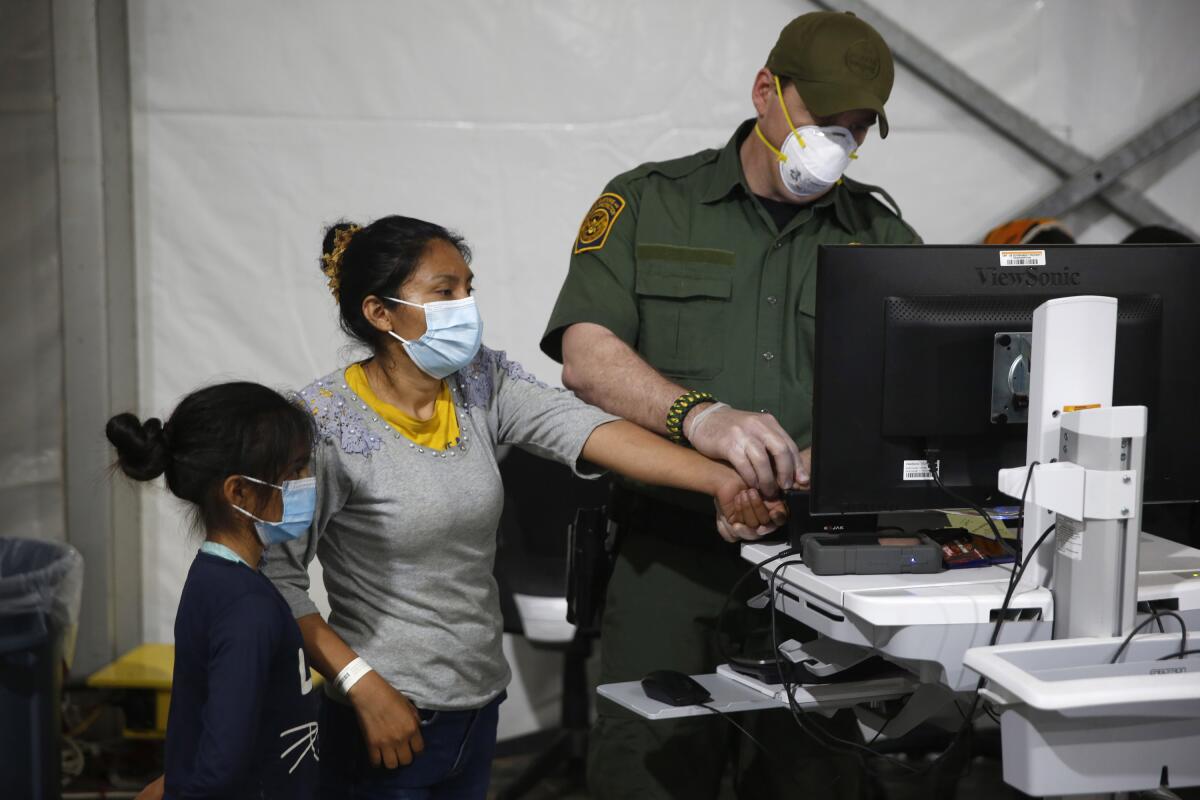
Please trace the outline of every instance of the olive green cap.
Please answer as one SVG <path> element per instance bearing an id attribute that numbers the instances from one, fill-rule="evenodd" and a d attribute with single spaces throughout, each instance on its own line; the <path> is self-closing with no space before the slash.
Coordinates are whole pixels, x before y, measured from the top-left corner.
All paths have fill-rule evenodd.
<path id="1" fill-rule="evenodd" d="M 872 27 L 849 12 L 812 12 L 795 18 L 783 28 L 766 62 L 766 68 L 782 78 L 791 79 L 805 104 L 815 116 L 827 116 L 855 109 L 869 109 L 877 112 L 881 137 L 887 137 L 888 123 L 884 109 L 894 81 L 894 66 L 891 52 L 881 36 Z"/>

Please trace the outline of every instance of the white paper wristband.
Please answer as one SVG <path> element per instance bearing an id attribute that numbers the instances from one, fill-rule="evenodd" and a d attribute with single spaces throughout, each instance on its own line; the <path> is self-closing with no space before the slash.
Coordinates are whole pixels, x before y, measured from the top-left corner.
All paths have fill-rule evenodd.
<path id="1" fill-rule="evenodd" d="M 334 682 L 338 692 L 345 696 L 351 689 L 363 676 L 372 671 L 372 667 L 361 657 L 357 657 L 339 672 Z"/>

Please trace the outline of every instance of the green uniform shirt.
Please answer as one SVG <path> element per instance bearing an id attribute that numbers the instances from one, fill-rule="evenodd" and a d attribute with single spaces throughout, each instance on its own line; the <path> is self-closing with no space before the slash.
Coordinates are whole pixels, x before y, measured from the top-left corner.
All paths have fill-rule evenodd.
<path id="1" fill-rule="evenodd" d="M 562 330 L 575 323 L 590 322 L 604 326 L 637 351 L 651 366 L 686 388 L 708 391 L 737 409 L 771 412 L 802 449 L 811 442 L 817 246 L 821 244 L 917 244 L 921 238 L 895 213 L 871 195 L 879 189 L 846 179 L 816 202 L 803 207 L 781 231 L 747 186 L 739 155 L 740 143 L 753 132 L 754 119 L 742 124 L 726 146 L 670 161 L 646 164 L 612 179 L 583 222 L 565 281 L 541 343 L 542 350 L 560 363 Z M 664 491 L 653 494 L 692 506 L 683 493 Z"/>

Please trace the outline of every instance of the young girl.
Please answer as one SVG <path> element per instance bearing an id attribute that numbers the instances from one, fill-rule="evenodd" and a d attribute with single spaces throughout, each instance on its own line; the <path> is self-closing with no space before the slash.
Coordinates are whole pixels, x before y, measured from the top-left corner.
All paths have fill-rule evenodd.
<path id="1" fill-rule="evenodd" d="M 165 473 L 167 486 L 174 495 L 187 502 L 206 537 L 184 583 L 175 623 L 175 665 L 166 739 L 165 774 L 143 792 L 143 797 L 192 798 L 307 798 L 316 785 L 317 739 L 316 709 L 300 631 L 284 599 L 258 568 L 266 549 L 304 533 L 312 520 L 317 492 L 308 467 L 314 435 L 311 417 L 272 390 L 253 383 L 226 383 L 199 390 L 184 398 L 165 425 L 155 418 L 141 422 L 128 412 L 111 418 L 105 433 L 117 450 L 120 469 L 134 480 L 150 481 Z"/>
<path id="2" fill-rule="evenodd" d="M 322 493 L 310 536 L 272 552 L 265 567 L 293 608 L 314 666 L 328 678 L 321 720 L 324 739 L 320 777 L 322 797 L 469 800 L 486 796 L 497 727 L 497 709 L 511 674 L 501 650 L 501 615 L 492 567 L 503 496 L 495 449 L 513 444 L 586 473 L 598 465 L 643 481 L 704 492 L 717 499 L 725 532 L 759 533 L 780 520 L 732 469 L 583 403 L 571 393 L 543 385 L 500 352 L 481 346 L 482 327 L 471 291 L 470 253 L 462 239 L 435 224 L 393 215 L 361 228 L 344 224 L 328 230 L 322 264 L 340 308 L 343 328 L 371 350 L 371 357 L 318 379 L 301 393 L 320 431 L 314 470 Z M 308 563 L 319 554 L 332 613 L 327 623 L 308 596 Z"/>

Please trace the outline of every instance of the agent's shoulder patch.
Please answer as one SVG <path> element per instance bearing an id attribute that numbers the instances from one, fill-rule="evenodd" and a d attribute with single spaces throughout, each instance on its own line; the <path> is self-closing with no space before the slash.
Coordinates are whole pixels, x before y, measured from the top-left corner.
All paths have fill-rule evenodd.
<path id="1" fill-rule="evenodd" d="M 574 254 L 601 249 L 605 244 L 612 227 L 627 204 L 624 198 L 615 193 L 605 192 L 595 202 L 589 210 L 581 225 L 574 248 Z"/>

